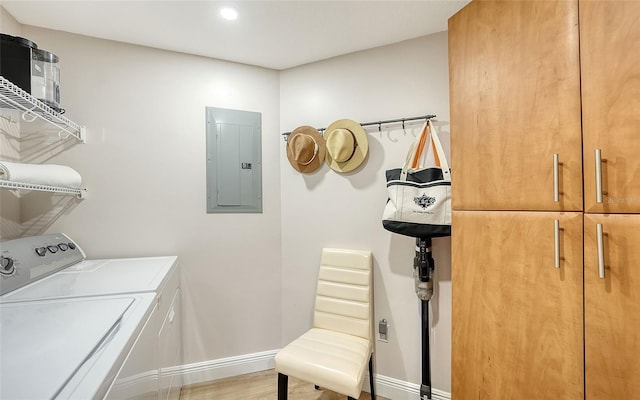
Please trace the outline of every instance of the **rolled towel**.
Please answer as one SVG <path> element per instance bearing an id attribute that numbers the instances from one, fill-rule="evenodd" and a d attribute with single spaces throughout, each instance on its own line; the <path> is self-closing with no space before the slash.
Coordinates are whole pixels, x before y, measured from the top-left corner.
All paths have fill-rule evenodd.
<path id="1" fill-rule="evenodd" d="M 52 186 L 70 188 L 79 188 L 81 183 L 81 177 L 79 173 L 73 169 L 67 166 L 51 164 L 31 164 L 0 161 L 0 180 L 31 184 Z"/>

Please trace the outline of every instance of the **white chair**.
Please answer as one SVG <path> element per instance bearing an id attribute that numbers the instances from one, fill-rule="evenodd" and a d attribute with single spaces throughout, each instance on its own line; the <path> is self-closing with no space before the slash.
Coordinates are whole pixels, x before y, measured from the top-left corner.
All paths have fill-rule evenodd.
<path id="1" fill-rule="evenodd" d="M 278 373 L 278 400 L 288 400 L 288 376 L 294 377 L 347 396 L 349 400 L 354 400 L 359 398 L 368 363 L 371 398 L 375 399 L 373 380 L 373 334 L 372 257 L 371 252 L 341 249 L 323 249 L 316 292 L 313 327 L 278 352 L 275 358 L 275 369 Z"/>

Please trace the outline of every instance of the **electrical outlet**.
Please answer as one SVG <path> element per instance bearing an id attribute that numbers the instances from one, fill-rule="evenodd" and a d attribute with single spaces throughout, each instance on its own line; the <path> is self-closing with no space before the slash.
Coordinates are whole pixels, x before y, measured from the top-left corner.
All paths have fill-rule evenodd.
<path id="1" fill-rule="evenodd" d="M 379 321 L 378 328 L 378 340 L 382 342 L 388 342 L 389 329 L 389 325 L 386 319 L 383 319 Z"/>

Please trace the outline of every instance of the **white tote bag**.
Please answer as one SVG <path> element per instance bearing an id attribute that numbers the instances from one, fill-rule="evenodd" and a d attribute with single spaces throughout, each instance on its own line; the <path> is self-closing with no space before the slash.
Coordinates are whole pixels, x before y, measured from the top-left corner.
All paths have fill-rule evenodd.
<path id="1" fill-rule="evenodd" d="M 403 167 L 386 171 L 388 200 L 384 209 L 382 221 L 384 228 L 392 232 L 413 237 L 434 237 L 451 236 L 451 175 L 447 160 L 435 128 L 429 119 L 423 127 L 421 134 L 411 146 L 408 153 Z M 434 166 L 423 166 L 430 148 L 433 154 Z M 422 154 L 426 147 L 426 154 Z"/>

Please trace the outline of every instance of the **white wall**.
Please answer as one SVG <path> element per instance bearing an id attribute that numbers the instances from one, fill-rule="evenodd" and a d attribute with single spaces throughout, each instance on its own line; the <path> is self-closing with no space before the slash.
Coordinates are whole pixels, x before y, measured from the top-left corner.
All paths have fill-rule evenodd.
<path id="1" fill-rule="evenodd" d="M 22 25 L 18 22 L 17 22 L 13 16 L 9 13 L 0 5 L 0 32 L 6 34 L 16 36 L 20 36 L 22 32 L 21 33 Z"/>
<path id="2" fill-rule="evenodd" d="M 24 26 L 22 34 L 61 58 L 61 102 L 71 119 L 87 127 L 88 144 L 74 146 L 48 161 L 66 164 L 79 171 L 89 192 L 86 200 L 69 205 L 46 231 L 62 231 L 77 239 L 90 258 L 177 254 L 182 270 L 185 354 L 185 362 L 190 363 L 279 348 L 281 339 L 280 276 L 279 78 L 277 72 L 204 58 Z M 205 106 L 241 109 L 262 112 L 263 214 L 219 215 L 206 213 L 205 148 Z M 23 225 L 38 224 L 60 200 L 45 193 L 35 193 L 23 203 Z"/>
<path id="3" fill-rule="evenodd" d="M 287 342 L 308 328 L 312 320 L 313 296 L 320 252 L 323 247 L 340 247 L 371 250 L 374 256 L 375 306 L 376 321 L 385 318 L 391 323 L 389 343 L 376 342 L 376 373 L 414 383 L 421 383 L 421 347 L 419 302 L 414 292 L 412 265 L 415 240 L 391 233 L 382 228 L 381 217 L 386 199 L 385 170 L 401 166 L 409 146 L 420 126 L 412 125 L 405 135 L 401 127 L 396 125 L 379 134 L 377 127 L 369 128 L 369 160 L 359 169 L 349 174 L 339 174 L 325 166 L 312 174 L 302 175 L 289 166 L 283 142 L 280 154 L 282 190 L 282 287 L 283 341 Z M 303 124 L 321 128 L 340 118 L 349 118 L 362 122 L 432 114 L 438 115 L 441 139 L 447 152 L 449 147 L 449 110 L 448 85 L 447 34 L 445 32 L 393 45 L 340 57 L 281 72 L 280 113 L 282 131 L 290 131 Z M 450 238 L 434 239 L 434 256 L 436 263 L 436 293 L 432 303 L 432 382 L 434 388 L 450 393 Z"/>

